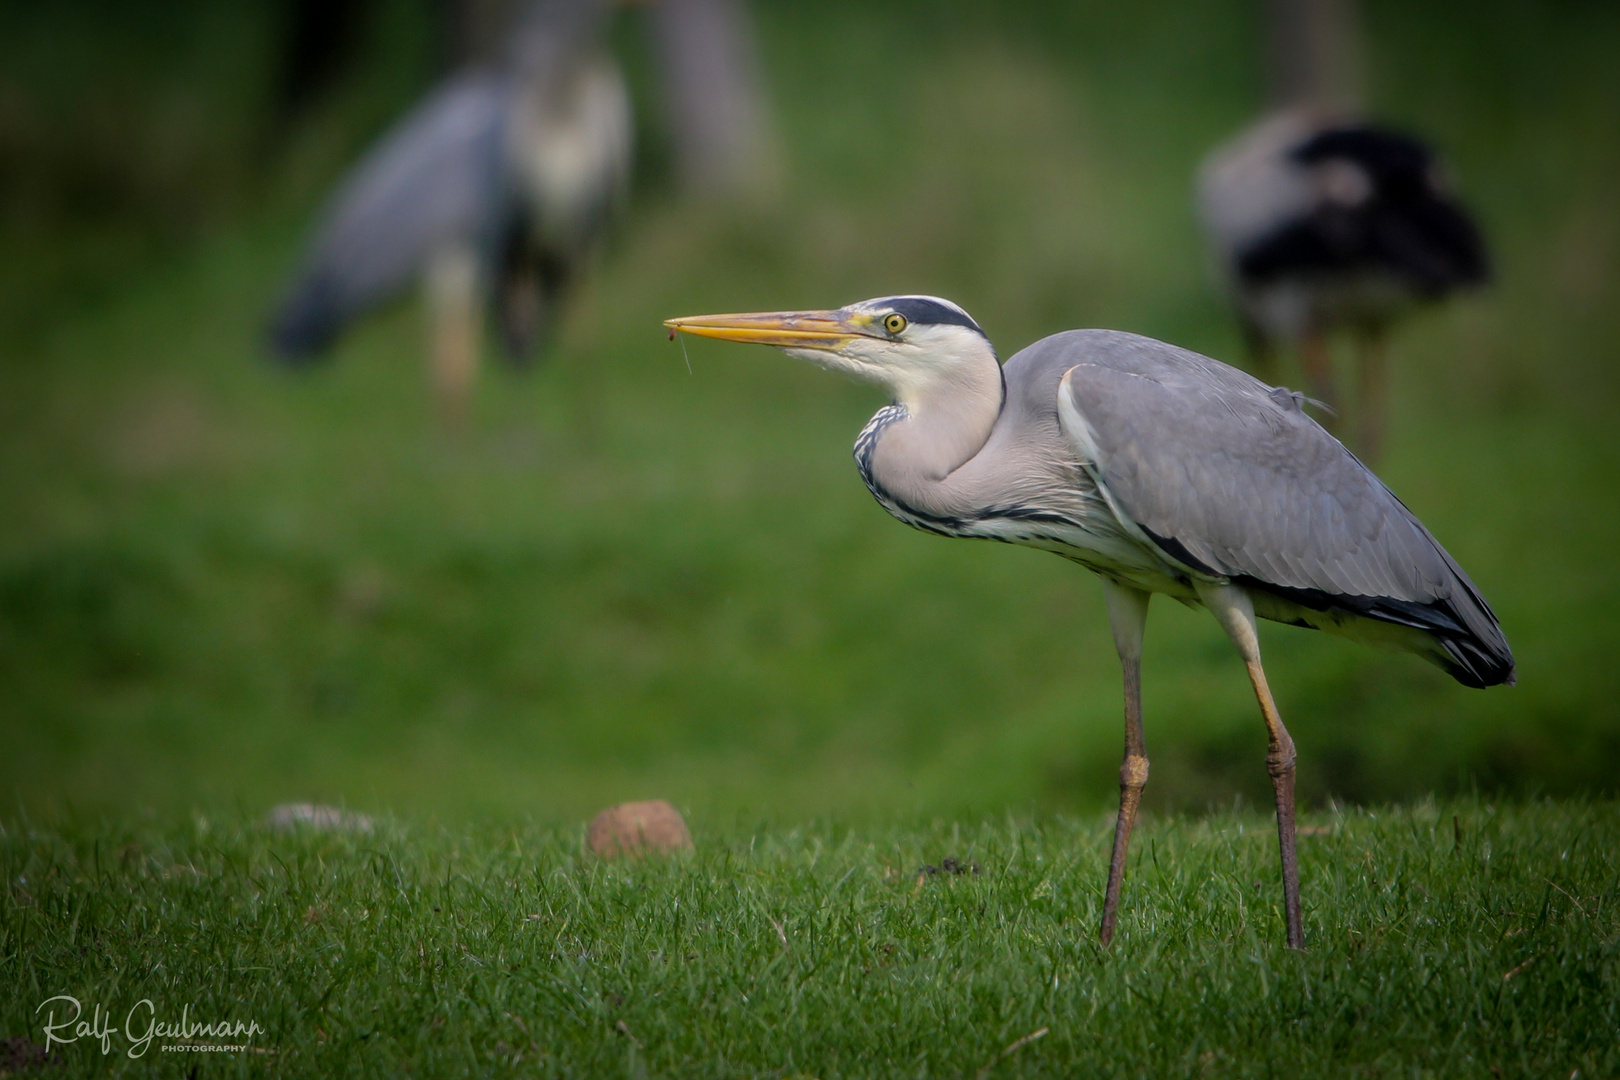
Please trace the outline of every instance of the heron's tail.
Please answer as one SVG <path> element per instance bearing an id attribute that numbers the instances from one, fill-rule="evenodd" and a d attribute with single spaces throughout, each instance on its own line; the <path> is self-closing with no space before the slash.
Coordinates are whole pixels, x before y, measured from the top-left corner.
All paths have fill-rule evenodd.
<path id="1" fill-rule="evenodd" d="M 1474 688 L 1516 684 L 1516 670 L 1513 655 L 1494 613 L 1469 579 L 1452 563 L 1456 575 L 1451 595 L 1425 605 L 1412 604 L 1407 614 L 1416 618 L 1394 619 L 1427 631 L 1434 647 L 1428 657 L 1464 685 Z"/>
<path id="2" fill-rule="evenodd" d="M 1402 599 L 1386 596 L 1333 596 L 1314 590 L 1290 589 L 1259 583 L 1256 591 L 1268 592 L 1315 611 L 1337 612 L 1418 632 L 1414 637 L 1403 634 L 1393 641 L 1376 632 L 1364 637 L 1356 628 L 1370 626 L 1363 623 L 1306 623 L 1351 637 L 1394 646 L 1415 653 L 1442 668 L 1464 685 L 1475 689 L 1516 683 L 1515 660 L 1493 612 L 1463 573 L 1452 563 L 1455 576 L 1450 594 L 1428 601 Z"/>
<path id="3" fill-rule="evenodd" d="M 1476 594 L 1471 598 L 1479 603 L 1479 613 L 1459 612 L 1464 628 L 1459 632 L 1445 630 L 1433 632 L 1436 641 L 1445 654 L 1436 658 L 1441 666 L 1460 682 L 1469 687 L 1482 688 L 1498 685 L 1514 685 L 1516 681 L 1515 662 L 1507 641 L 1488 606 Z"/>
<path id="4" fill-rule="evenodd" d="M 1375 223 L 1381 253 L 1388 262 L 1409 276 L 1429 295 L 1441 296 L 1457 288 L 1483 285 L 1489 282 L 1492 271 L 1488 252 L 1478 225 L 1464 207 L 1448 199 L 1436 197 L 1424 197 L 1390 209 Z"/>

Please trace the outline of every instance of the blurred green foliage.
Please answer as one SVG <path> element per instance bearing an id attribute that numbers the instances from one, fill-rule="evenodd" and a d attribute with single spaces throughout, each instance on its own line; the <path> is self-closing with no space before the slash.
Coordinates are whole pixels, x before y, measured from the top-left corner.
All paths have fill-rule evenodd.
<path id="1" fill-rule="evenodd" d="M 928 814 L 1019 805 L 1100 805 L 1111 799 L 1120 738 L 1117 671 L 1095 581 L 1049 555 L 931 538 L 889 521 L 857 481 L 847 451 L 876 398 L 767 351 L 690 344 L 690 371 L 658 320 L 679 313 L 835 304 L 905 290 L 949 295 L 976 315 L 1006 356 L 1043 334 L 1086 324 L 1135 330 L 1239 361 L 1237 333 L 1209 283 L 1188 193 L 1198 158 L 1259 108 L 1258 16 L 1249 4 L 760 4 L 757 13 L 788 168 L 774 196 L 731 206 L 683 204 L 663 184 L 655 108 L 642 98 L 647 151 L 635 209 L 536 373 L 487 372 L 472 431 L 453 436 L 434 425 L 424 386 L 420 312 L 406 303 L 357 328 L 328 368 L 297 378 L 261 363 L 260 324 L 326 184 L 432 76 L 431 18 L 404 0 L 378 2 L 364 49 L 328 97 L 295 118 L 278 118 L 270 90 L 283 18 L 272 5 L 192 0 L 157 10 L 92 3 L 4 7 L 0 51 L 0 795 L 25 805 L 264 804 L 298 797 L 441 810 L 574 814 L 620 798 L 663 796 L 704 808 Z M 1418 661 L 1287 628 L 1267 628 L 1268 668 L 1299 745 L 1306 798 L 1389 799 L 1437 789 L 1612 791 L 1620 771 L 1615 559 L 1620 453 L 1611 434 L 1620 381 L 1620 81 L 1620 8 L 1501 2 L 1368 5 L 1370 81 L 1377 112 L 1437 140 L 1493 240 L 1501 279 L 1490 291 L 1411 321 L 1397 337 L 1393 439 L 1381 473 L 1463 563 L 1496 607 L 1521 663 L 1517 689 L 1469 692 Z M 1262 734 L 1240 666 L 1209 618 L 1159 601 L 1149 624 L 1146 706 L 1158 806 L 1267 798 Z"/>

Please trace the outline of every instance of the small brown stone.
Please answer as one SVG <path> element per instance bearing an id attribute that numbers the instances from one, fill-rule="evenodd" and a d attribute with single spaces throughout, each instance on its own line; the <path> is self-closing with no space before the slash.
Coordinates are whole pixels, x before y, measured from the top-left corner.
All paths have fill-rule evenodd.
<path id="1" fill-rule="evenodd" d="M 593 853 L 602 858 L 635 857 L 649 853 L 662 853 L 692 849 L 693 841 L 681 814 L 666 800 L 653 800 L 620 804 L 600 812 L 590 823 L 587 833 L 587 843 Z"/>
<path id="2" fill-rule="evenodd" d="M 0 1077 L 7 1076 L 27 1070 L 39 1069 L 52 1062 L 48 1055 L 47 1048 L 33 1043 L 27 1038 L 19 1036 L 0 1040 Z M 63 1056 L 59 1053 L 54 1063 L 60 1064 Z"/>

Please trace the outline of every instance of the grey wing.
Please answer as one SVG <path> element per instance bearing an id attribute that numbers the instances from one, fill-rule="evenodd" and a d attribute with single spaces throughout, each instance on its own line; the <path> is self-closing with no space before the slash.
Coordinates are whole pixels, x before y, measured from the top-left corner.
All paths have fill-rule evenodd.
<path id="1" fill-rule="evenodd" d="M 1513 659 L 1492 611 L 1463 571 L 1410 511 L 1366 468 L 1299 408 L 1298 398 L 1206 357 L 1132 335 L 1108 335 L 1064 379 L 1059 413 L 1064 427 L 1117 512 L 1169 558 L 1192 572 L 1231 578 L 1317 610 L 1335 610 L 1427 631 L 1444 647 L 1450 672 L 1472 686 L 1512 680 Z"/>
<path id="2" fill-rule="evenodd" d="M 446 82 L 403 119 L 353 170 L 336 192 L 310 244 L 305 260 L 271 322 L 271 343 L 277 354 L 289 360 L 309 359 L 323 351 L 349 320 L 400 291 L 413 279 L 433 251 L 450 243 L 487 247 L 510 208 L 502 160 L 508 84 L 497 75 L 472 72 Z"/>

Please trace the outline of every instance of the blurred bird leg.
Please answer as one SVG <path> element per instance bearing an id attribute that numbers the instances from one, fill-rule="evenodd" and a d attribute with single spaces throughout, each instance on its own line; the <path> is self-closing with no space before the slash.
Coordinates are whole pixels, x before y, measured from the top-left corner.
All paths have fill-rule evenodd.
<path id="1" fill-rule="evenodd" d="M 1370 466 L 1375 463 L 1381 453 L 1384 429 L 1387 391 L 1387 339 L 1380 329 L 1369 329 L 1358 337 L 1359 370 L 1357 434 L 1355 450 L 1362 461 Z"/>
<path id="2" fill-rule="evenodd" d="M 1262 667 L 1255 615 L 1249 594 L 1239 586 L 1194 582 L 1203 603 L 1221 624 L 1243 658 L 1268 730 L 1267 766 L 1274 788 L 1283 883 L 1288 946 L 1293 949 L 1303 949 L 1295 827 L 1295 747 L 1276 708 Z"/>
<path id="3" fill-rule="evenodd" d="M 1128 843 L 1149 770 L 1141 714 L 1141 651 L 1150 594 L 1104 579 L 1104 588 L 1113 636 L 1122 667 L 1125 723 L 1125 752 L 1120 771 L 1120 808 L 1116 824 L 1100 934 L 1101 943 L 1108 946 L 1114 933 Z"/>
<path id="4" fill-rule="evenodd" d="M 1328 415 L 1322 425 L 1331 431 L 1336 430 L 1339 412 L 1332 352 L 1326 334 L 1318 330 L 1311 330 L 1300 339 L 1299 348 L 1307 395 L 1321 405 Z"/>
<path id="5" fill-rule="evenodd" d="M 443 422 L 452 427 L 459 427 L 466 421 L 479 364 L 482 313 L 478 298 L 478 269 L 476 255 L 469 246 L 458 245 L 442 249 L 431 256 L 425 277 L 426 295 L 431 319 L 432 352 L 430 358 L 430 380 Z"/>

